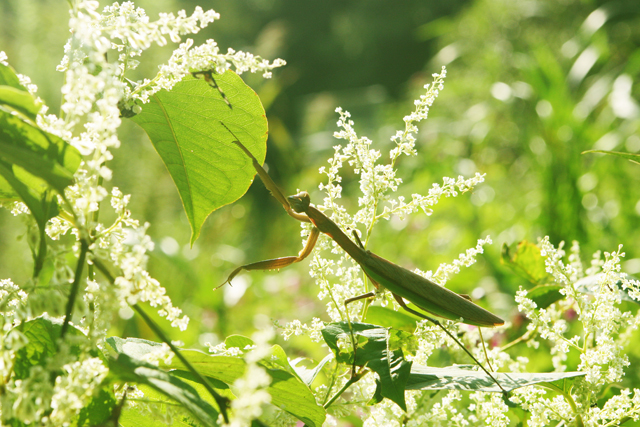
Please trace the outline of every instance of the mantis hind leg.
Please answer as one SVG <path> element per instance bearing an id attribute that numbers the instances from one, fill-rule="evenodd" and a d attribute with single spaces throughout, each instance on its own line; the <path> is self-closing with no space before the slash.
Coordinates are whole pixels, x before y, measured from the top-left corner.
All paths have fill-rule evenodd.
<path id="1" fill-rule="evenodd" d="M 377 295 L 376 291 L 371 291 L 371 292 L 346 299 L 345 298 L 344 303 L 345 307 L 350 303 L 360 300 L 365 299 L 375 298 Z"/>
<path id="2" fill-rule="evenodd" d="M 460 341 L 437 320 L 431 317 L 412 309 L 406 305 L 405 301 L 399 295 L 393 294 L 394 297 L 401 307 L 407 311 L 417 316 L 427 320 L 431 322 L 441 328 L 449 337 L 455 341 L 458 346 L 464 350 L 467 354 L 495 383 L 502 391 L 506 396 L 507 392 L 506 391 L 492 374 L 492 373 L 485 368 L 472 354 Z M 486 351 L 485 356 L 486 358 Z"/>
<path id="3" fill-rule="evenodd" d="M 317 228 L 313 227 L 306 243 L 302 250 L 299 252 L 298 256 L 294 256 L 284 257 L 256 262 L 244 265 L 237 268 L 230 274 L 225 282 L 215 288 L 215 290 L 232 281 L 235 276 L 243 270 L 270 270 L 283 268 L 295 263 L 303 260 L 310 255 L 317 241 L 319 235 L 319 231 Z"/>

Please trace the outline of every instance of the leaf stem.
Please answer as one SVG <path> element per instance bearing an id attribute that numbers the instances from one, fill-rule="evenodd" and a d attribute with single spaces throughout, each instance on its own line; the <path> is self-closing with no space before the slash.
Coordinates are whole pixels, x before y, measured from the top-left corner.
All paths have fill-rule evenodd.
<path id="1" fill-rule="evenodd" d="M 80 240 L 81 247 L 73 283 L 72 284 L 70 294 L 67 302 L 65 318 L 61 330 L 60 339 L 63 339 L 67 332 L 78 291 L 87 252 L 88 252 L 88 242 L 84 239 Z"/>
<path id="2" fill-rule="evenodd" d="M 340 396 L 342 394 L 353 384 L 360 380 L 362 377 L 368 373 L 368 370 L 364 369 L 362 371 L 356 374 L 351 376 L 351 377 L 345 384 L 328 402 L 323 405 L 323 408 L 326 409 L 334 403 Z"/>

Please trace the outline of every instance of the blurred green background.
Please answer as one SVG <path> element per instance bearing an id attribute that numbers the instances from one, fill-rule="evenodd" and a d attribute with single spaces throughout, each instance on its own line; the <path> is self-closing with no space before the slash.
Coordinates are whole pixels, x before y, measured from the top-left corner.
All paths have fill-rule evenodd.
<path id="1" fill-rule="evenodd" d="M 473 194 L 441 202 L 431 217 L 419 213 L 404 221 L 394 219 L 377 225 L 369 249 L 408 268 L 436 269 L 440 262 L 449 262 L 489 233 L 495 242 L 475 265 L 450 281 L 451 289 L 471 294 L 504 318 L 519 322 L 512 295 L 524 281 L 500 265 L 500 246 L 549 235 L 552 242 L 579 240 L 586 263 L 595 250 L 614 251 L 621 242 L 626 248 L 625 272 L 640 273 L 640 166 L 618 158 L 579 154 L 588 148 L 640 152 L 638 88 L 633 85 L 640 71 L 640 1 L 526 1 L 488 0 L 442 2 L 433 0 L 371 1 L 247 0 L 226 1 L 148 0 L 135 2 L 154 20 L 159 12 L 193 11 L 196 5 L 216 10 L 222 17 L 195 37 L 197 43 L 213 37 L 222 48 L 245 49 L 270 59 L 282 57 L 289 65 L 274 72 L 272 81 L 244 74 L 265 105 L 270 126 L 267 159 L 270 174 L 288 194 L 306 188 L 320 202 L 318 170 L 333 153 L 337 105 L 351 112 L 359 135 L 370 137 L 387 158 L 391 135 L 404 126 L 402 120 L 435 72 L 447 65 L 446 87 L 432 108 L 429 119 L 420 124 L 419 156 L 399 161 L 400 194 L 424 193 L 443 177 L 487 173 L 486 180 Z M 297 253 L 301 244 L 298 223 L 289 218 L 258 181 L 241 200 L 210 215 L 194 248 L 189 247 L 190 232 L 176 189 L 144 132 L 126 120 L 120 134 L 122 145 L 110 166 L 114 171 L 113 184 L 132 196 L 131 210 L 137 219 L 150 222 L 156 248 L 150 255 L 149 270 L 193 321 L 185 334 L 172 329 L 172 336 L 195 348 L 236 333 L 249 335 L 257 327 L 277 320 L 283 324 L 296 318 L 309 323 L 314 315 L 328 321 L 305 262 L 282 271 L 247 275 L 222 291 L 212 292 L 238 264 Z M 52 112 L 59 109 L 62 74 L 56 71 L 68 33 L 65 1 L 1 0 L 0 5 L 0 46 L 18 72 L 31 76 Z M 21 283 L 29 277 L 32 266 L 21 220 L 0 209 L 0 276 Z M 171 53 L 171 46 L 147 50 L 133 79 L 152 76 Z M 134 317 L 114 324 L 113 335 L 155 338 Z M 324 356 L 318 348 L 301 338 L 287 344 L 290 355 Z M 352 213 L 357 209 L 357 183 L 349 172 L 344 179 L 344 201 Z"/>

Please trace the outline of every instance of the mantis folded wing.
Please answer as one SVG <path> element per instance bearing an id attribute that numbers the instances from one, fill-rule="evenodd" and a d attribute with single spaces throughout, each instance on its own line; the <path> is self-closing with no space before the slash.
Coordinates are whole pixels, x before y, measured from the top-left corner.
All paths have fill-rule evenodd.
<path id="1" fill-rule="evenodd" d="M 493 380 L 502 388 L 497 381 L 453 335 L 436 320 L 406 306 L 405 299 L 413 303 L 422 310 L 443 318 L 472 325 L 490 327 L 502 325 L 504 321 L 495 315 L 475 304 L 468 299 L 434 283 L 423 277 L 374 254 L 355 243 L 330 219 L 310 204 L 310 197 L 306 191 L 293 196 L 285 197 L 255 158 L 238 139 L 232 131 L 226 128 L 235 137 L 234 143 L 239 146 L 252 161 L 253 165 L 266 187 L 283 206 L 289 215 L 303 222 L 311 222 L 314 226 L 307 242 L 297 257 L 286 257 L 262 261 L 241 266 L 234 270 L 221 286 L 231 281 L 241 270 L 278 269 L 302 260 L 310 254 L 317 240 L 319 231 L 329 236 L 358 263 L 377 289 L 388 289 L 404 309 L 439 326 L 464 349 Z M 348 299 L 344 305 L 356 300 L 375 296 L 375 292 Z"/>

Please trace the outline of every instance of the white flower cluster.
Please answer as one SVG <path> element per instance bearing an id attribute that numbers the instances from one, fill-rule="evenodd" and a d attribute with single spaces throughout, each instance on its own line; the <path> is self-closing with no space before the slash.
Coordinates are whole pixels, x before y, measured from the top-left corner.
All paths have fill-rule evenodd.
<path id="1" fill-rule="evenodd" d="M 426 118 L 430 107 L 442 88 L 446 72 L 444 68 L 440 74 L 434 74 L 434 83 L 425 86 L 426 93 L 415 101 L 416 110 L 404 118 L 405 129 L 391 138 L 397 146 L 391 150 L 388 164 L 377 164 L 382 154 L 371 147 L 372 140 L 357 135 L 349 113 L 339 108 L 335 111 L 340 115 L 337 125 L 341 130 L 334 133 L 335 138 L 346 140 L 346 146 L 335 145 L 333 157 L 328 160 L 329 166 L 320 168 L 320 173 L 327 175 L 327 183 L 319 185 L 326 195 L 319 209 L 331 213 L 330 218 L 344 230 L 357 230 L 361 223 L 367 229 L 362 242 L 367 245 L 373 227 L 380 218 L 388 219 L 394 214 L 402 217 L 422 209 L 428 214 L 441 197 L 453 197 L 470 190 L 485 179 L 480 174 L 468 179 L 461 177 L 457 179 L 445 178 L 442 186 L 434 184 L 426 197 L 415 193 L 410 203 L 405 203 L 403 196 L 393 201 L 388 193 L 397 191 L 402 180 L 396 176 L 395 162 L 400 154 L 415 155 L 415 135 L 418 130 L 416 123 Z M 342 301 L 367 292 L 360 267 L 351 260 L 334 241 L 321 235 L 311 261 L 310 273 L 320 288 L 319 299 L 328 299 L 327 311 L 332 320 L 358 319 L 363 302 L 355 302 L 348 307 L 349 313 L 344 312 Z M 362 195 L 359 199 L 360 210 L 352 216 L 338 202 L 342 193 L 340 172 L 345 162 L 360 176 L 360 188 Z M 458 273 L 461 267 L 473 264 L 475 255 L 482 253 L 482 245 L 491 241 L 487 238 L 479 241 L 476 249 L 470 249 L 451 265 L 442 264 L 435 277 L 443 283 L 450 275 Z M 290 327 L 284 331 L 288 335 L 301 333 L 300 327 L 290 323 Z M 337 256 L 328 257 L 321 254 L 328 249 Z M 303 236 L 308 235 L 308 225 L 303 224 Z"/>
<path id="2" fill-rule="evenodd" d="M 69 416 L 71 414 L 77 413 L 88 404 L 91 399 L 103 380 L 108 375 L 108 369 L 99 358 L 90 358 L 67 365 L 62 368 L 66 375 L 57 377 L 53 391 L 51 406 L 52 411 L 48 418 L 48 425 L 52 426 L 61 426 L 70 425 Z"/>
<path id="3" fill-rule="evenodd" d="M 159 314 L 171 321 L 172 326 L 185 330 L 189 320 L 185 315 L 181 317 L 182 313 L 180 309 L 172 305 L 170 298 L 166 295 L 166 291 L 157 280 L 152 278 L 146 270 L 146 265 L 148 258 L 147 252 L 153 250 L 154 244 L 146 233 L 149 223 L 139 226 L 138 221 L 130 219 L 130 212 L 125 208 L 130 197 L 122 194 L 115 186 L 112 191 L 111 205 L 119 214 L 118 220 L 109 228 L 99 233 L 93 246 L 94 252 L 99 250 L 122 270 L 122 275 L 116 278 L 115 282 L 118 298 L 122 305 L 133 305 L 139 302 L 147 302 L 156 307 L 160 307 Z"/>
<path id="4" fill-rule="evenodd" d="M 296 319 L 286 324 L 281 332 L 284 339 L 287 340 L 293 336 L 307 335 L 315 342 L 319 342 L 323 340 L 321 330 L 325 327 L 325 323 L 320 318 L 313 318 L 311 326 L 309 326 L 305 323 L 303 323 Z"/>
<path id="5" fill-rule="evenodd" d="M 86 333 L 93 348 L 99 347 L 119 310 L 140 302 L 147 302 L 174 325 L 184 331 L 189 320 L 171 301 L 163 287 L 146 270 L 149 251 L 153 249 L 153 243 L 146 233 L 149 224 L 141 224 L 133 218 L 127 207 L 130 197 L 113 187 L 110 200 L 115 219 L 110 225 L 98 221 L 98 212 L 108 195 L 107 186 L 113 175 L 107 164 L 113 157 L 111 151 L 120 146 L 117 130 L 121 123 L 120 107 L 148 97 L 162 88 L 169 89 L 187 73 L 201 71 L 223 72 L 233 67 L 239 72 L 260 72 L 268 78 L 272 69 L 284 65 L 282 60 L 269 62 L 251 54 L 232 50 L 222 55 L 212 40 L 195 48 L 191 39 L 182 44 L 153 80 L 137 84 L 128 82 L 124 74 L 137 66 L 137 57 L 153 44 L 164 45 L 169 41 L 180 42 L 182 36 L 196 33 L 219 17 L 217 13 L 196 8 L 190 17 L 182 10 L 176 15 L 162 13 L 157 21 L 151 22 L 142 9 L 136 8 L 132 2 L 115 3 L 99 12 L 99 2 L 90 0 L 70 0 L 70 37 L 65 47 L 64 57 L 58 68 L 65 76 L 60 117 L 47 113 L 47 107 L 43 105 L 37 118 L 38 125 L 44 130 L 60 137 L 79 150 L 83 157 L 72 185 L 58 198 L 59 212 L 45 227 L 49 240 L 46 262 L 55 270 L 45 283 L 37 284 L 37 277 L 20 287 L 9 280 L 0 281 L 0 321 L 2 325 L 0 369 L 3 378 L 2 421 L 14 418 L 26 424 L 51 425 L 67 425 L 89 401 L 107 369 L 84 347 L 80 354 L 61 350 L 57 356 L 31 369 L 27 378 L 16 379 L 12 368 L 16 353 L 27 344 L 27 337 L 19 332 L 18 326 L 45 313 L 62 318 L 83 241 L 89 243 L 87 258 L 89 277 L 80 282 L 81 294 L 74 306 L 74 319 L 79 318 L 79 325 L 70 326 Z M 96 261 L 115 274 L 115 284 L 108 283 L 96 271 Z M 9 207 L 16 216 L 30 212 L 23 203 L 14 203 Z M 19 76 L 21 82 L 34 96 L 37 89 L 26 76 Z M 36 227 L 30 216 L 22 215 L 31 231 Z M 6 53 L 0 51 L 0 64 L 8 65 Z M 27 297 L 23 289 L 38 289 Z M 77 239 L 60 239 L 69 232 Z"/>
<path id="6" fill-rule="evenodd" d="M 531 413 L 534 426 L 548 425 L 551 420 L 571 422 L 578 414 L 588 425 L 615 425 L 628 416 L 637 420 L 640 416 L 640 400 L 636 389 L 632 400 L 630 396 L 631 391 L 625 388 L 601 407 L 593 404 L 599 399 L 599 394 L 608 384 L 620 382 L 629 363 L 624 347 L 628 344 L 630 335 L 640 324 L 640 315 L 620 310 L 622 292 L 635 296 L 640 284 L 630 280 L 620 273 L 620 258 L 624 256 L 620 249 L 611 253 L 606 253 L 603 261 L 597 252 L 585 277 L 579 256 L 579 245 L 574 241 L 568 265 L 563 261 L 565 254 L 560 244 L 557 249 L 545 238 L 538 243 L 548 271 L 555 283 L 563 286 L 560 292 L 567 297 L 545 308 L 538 308 L 522 288 L 515 297 L 520 309 L 530 321 L 527 334 L 530 341 L 534 341 L 536 336 L 549 341 L 555 369 L 560 372 L 566 369 L 567 353 L 573 350 L 579 354 L 580 360 L 577 370 L 586 374 L 583 380 L 578 380 L 570 396 L 557 396 L 551 400 L 545 397 L 546 392 L 529 387 L 515 390 L 513 400 Z M 567 316 L 576 316 L 581 326 L 579 334 L 569 335 Z M 584 280 L 596 281 L 596 287 L 583 287 Z"/>
<path id="7" fill-rule="evenodd" d="M 484 253 L 483 246 L 487 244 L 493 244 L 489 235 L 484 239 L 479 239 L 475 248 L 468 248 L 465 253 L 459 255 L 457 259 L 450 264 L 442 263 L 433 275 L 427 273 L 423 275 L 438 284 L 444 285 L 451 276 L 459 273 L 462 266 L 463 267 L 469 267 L 475 264 L 477 255 Z M 416 273 L 421 274 L 417 270 Z"/>
<path id="8" fill-rule="evenodd" d="M 428 115 L 429 109 L 439 94 L 439 91 L 443 90 L 444 86 L 444 80 L 446 76 L 446 69 L 443 65 L 440 75 L 435 73 L 432 76 L 434 79 L 433 83 L 425 85 L 426 93 L 418 99 L 414 101 L 416 108 L 410 115 L 404 117 L 405 127 L 405 131 L 399 131 L 390 139 L 397 145 L 390 153 L 393 165 L 401 153 L 408 155 L 416 155 L 415 144 L 416 139 L 415 134 L 419 131 L 415 123 L 427 119 Z"/>
<path id="9" fill-rule="evenodd" d="M 247 52 L 239 51 L 229 48 L 227 53 L 221 53 L 217 44 L 214 40 L 207 40 L 203 45 L 192 48 L 194 40 L 188 39 L 173 52 L 167 64 L 162 65 L 158 74 L 152 79 L 147 79 L 138 83 L 134 89 L 125 88 L 127 105 L 133 104 L 136 99 L 144 103 L 148 102 L 150 96 L 162 89 L 169 90 L 185 76 L 190 73 L 205 70 L 214 70 L 217 74 L 222 74 L 233 66 L 238 75 L 248 71 L 252 73 L 261 72 L 264 78 L 270 78 L 272 69 L 286 65 L 285 60 L 277 59 L 271 63 L 267 60 Z"/>
<path id="10" fill-rule="evenodd" d="M 212 10 L 204 11 L 200 6 L 196 7 L 193 14 L 188 17 L 184 10 L 179 11 L 177 17 L 172 13 L 160 13 L 158 22 L 150 22 L 148 17 L 142 8 L 136 8 L 133 2 L 126 1 L 121 4 L 115 3 L 110 6 L 106 6 L 101 14 L 100 25 L 111 42 L 112 46 L 121 52 L 129 49 L 128 53 L 133 56 L 132 52 L 135 51 L 136 56 L 140 54 L 154 43 L 163 46 L 167 44 L 166 34 L 172 42 L 177 43 L 181 41 L 180 35 L 195 34 L 215 20 L 221 18 L 219 14 Z M 122 44 L 115 44 L 114 40 L 120 40 Z M 124 58 L 120 57 L 120 61 L 124 63 Z"/>
<path id="11" fill-rule="evenodd" d="M 383 212 L 378 215 L 377 218 L 389 219 L 393 215 L 398 215 L 399 219 L 404 219 L 408 215 L 413 213 L 420 209 L 427 215 L 433 214 L 431 207 L 438 203 L 442 197 L 455 197 L 460 194 L 470 191 L 477 185 L 483 182 L 485 174 L 476 173 L 474 177 L 466 179 L 460 175 L 455 179 L 448 177 L 444 177 L 442 187 L 438 184 L 434 183 L 426 196 L 418 194 L 412 194 L 412 199 L 409 203 L 405 203 L 404 197 L 400 196 L 397 200 L 389 200 L 391 207 L 385 206 Z"/>
<path id="12" fill-rule="evenodd" d="M 15 284 L 9 279 L 0 280 L 0 311 L 2 314 L 0 317 L 0 324 L 2 327 L 2 332 L 0 336 L 0 378 L 8 378 L 13 370 L 13 366 L 15 351 L 23 347 L 27 343 L 27 339 L 19 330 L 15 328 L 27 314 L 25 312 L 28 294 Z"/>
<path id="13" fill-rule="evenodd" d="M 254 343 L 250 351 L 244 354 L 244 358 L 247 363 L 243 376 L 237 379 L 232 386 L 237 398 L 231 402 L 232 415 L 228 424 L 222 424 L 231 427 L 245 427 L 251 425 L 252 420 L 256 419 L 262 415 L 263 411 L 263 406 L 271 402 L 271 395 L 265 390 L 271 383 L 271 378 L 265 369 L 257 363 L 271 355 L 271 348 L 269 343 L 275 335 L 273 329 L 266 329 L 252 334 L 252 339 Z"/>
<path id="14" fill-rule="evenodd" d="M 48 412 L 53 394 L 53 385 L 50 380 L 50 372 L 42 366 L 36 365 L 29 370 L 29 375 L 27 378 L 14 380 L 6 384 L 5 393 L 0 397 L 2 404 L 2 417 L 3 421 L 13 418 L 19 419 L 26 424 L 29 424 L 41 421 L 47 422 L 46 412 Z"/>
<path id="15" fill-rule="evenodd" d="M 121 97 L 124 105 L 135 110 L 134 104 L 136 100 L 146 103 L 151 95 L 162 89 L 169 90 L 186 75 L 192 72 L 211 71 L 222 73 L 233 67 L 238 74 L 248 71 L 253 73 L 261 72 L 265 78 L 269 78 L 273 69 L 285 65 L 285 61 L 278 59 L 272 62 L 247 52 L 239 51 L 229 48 L 227 53 L 221 53 L 216 42 L 210 39 L 203 44 L 192 49 L 193 39 L 188 39 L 175 50 L 167 63 L 161 66 L 158 74 L 153 78 L 134 83 L 132 87 L 124 83 L 126 72 L 136 68 L 139 64 L 137 58 L 154 43 L 163 46 L 167 44 L 167 36 L 174 43 L 181 43 L 181 36 L 197 33 L 220 17 L 214 10 L 203 11 L 198 5 L 191 16 L 187 16 L 183 9 L 177 15 L 161 13 L 158 21 L 151 22 L 143 9 L 137 7 L 131 2 L 115 3 L 104 8 L 101 14 L 97 12 L 98 1 L 78 1 L 73 7 L 71 24 L 76 36 L 69 41 L 65 47 L 65 55 L 57 70 L 66 72 L 70 78 L 88 78 L 83 69 L 74 72 L 71 68 L 79 68 L 73 64 L 90 56 L 93 63 L 108 67 L 109 73 L 116 77 L 119 101 Z M 111 49 L 118 51 L 118 61 L 112 65 L 99 57 Z M 91 106 L 91 96 L 84 98 L 84 106 Z M 101 80 L 99 75 L 94 81 L 99 84 Z M 85 46 L 94 47 L 93 52 Z M 72 107 L 66 105 L 64 112 Z"/>

